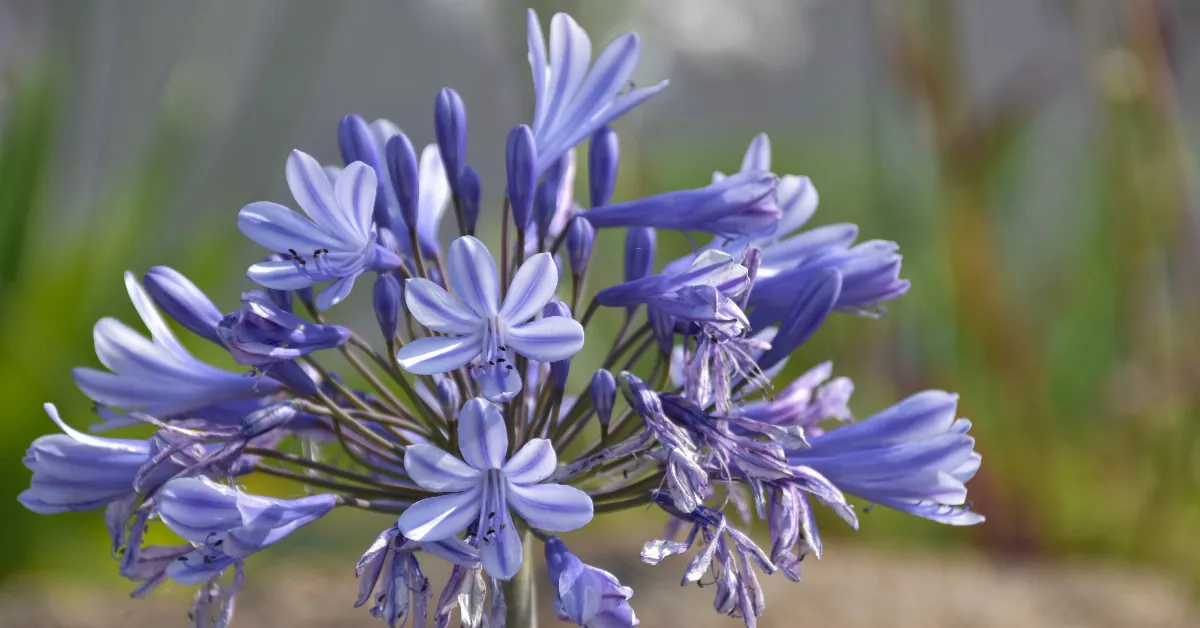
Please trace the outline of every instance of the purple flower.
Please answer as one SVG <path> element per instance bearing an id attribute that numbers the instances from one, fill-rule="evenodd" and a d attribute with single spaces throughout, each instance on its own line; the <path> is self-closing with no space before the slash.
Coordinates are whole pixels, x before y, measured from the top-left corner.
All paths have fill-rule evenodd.
<path id="1" fill-rule="evenodd" d="M 160 493 L 156 509 L 158 515 L 171 530 L 193 544 L 197 548 L 171 565 L 168 571 L 169 577 L 182 584 L 197 584 L 213 578 L 226 568 L 271 545 L 329 512 L 336 504 L 336 496 L 324 494 L 289 500 L 252 495 L 205 478 L 178 478 L 168 482 Z"/>
<path id="2" fill-rule="evenodd" d="M 127 326 L 111 318 L 101 319 L 94 328 L 95 347 L 98 358 L 112 373 L 84 367 L 73 369 L 72 374 L 79 387 L 91 400 L 127 411 L 140 411 L 159 417 L 166 417 L 220 403 L 256 398 L 275 393 L 279 390 L 278 382 L 262 377 L 249 377 L 215 368 L 196 359 L 179 343 L 132 274 L 125 273 L 125 285 L 135 308 L 150 331 L 152 339 L 148 340 Z"/>
<path id="3" fill-rule="evenodd" d="M 509 579 L 521 568 L 522 544 L 509 511 L 510 506 L 532 527 L 555 532 L 571 531 L 585 525 L 592 519 L 592 503 L 587 494 L 573 487 L 555 484 L 539 484 L 554 472 L 558 461 L 549 440 L 531 439 L 506 461 L 508 442 L 505 425 L 499 409 L 480 397 L 467 402 L 459 413 L 458 437 L 462 460 L 433 445 L 421 444 L 410 446 L 405 453 L 405 468 L 414 482 L 428 490 L 448 494 L 421 500 L 401 514 L 397 526 L 406 537 L 421 542 L 438 541 L 451 538 L 475 522 L 484 569 L 495 578 Z"/>
<path id="4" fill-rule="evenodd" d="M 957 395 L 939 391 L 926 391 L 912 396 L 884 411 L 864 420 L 840 426 L 810 440 L 811 448 L 789 450 L 788 458 L 791 465 L 811 468 L 827 478 L 841 490 L 872 502 L 945 524 L 971 526 L 985 519 L 965 506 L 967 493 L 964 483 L 972 478 L 980 466 L 981 457 L 974 449 L 974 439 L 966 434 L 971 425 L 967 419 L 955 419 Z"/>
<path id="5" fill-rule="evenodd" d="M 351 331 L 341 326 L 312 323 L 279 308 L 264 292 L 255 290 L 242 294 L 242 307 L 223 318 L 218 327 L 218 335 L 239 364 L 251 366 L 264 366 L 283 360 L 294 360 L 318 350 L 333 348 L 344 344 L 349 338 Z"/>
<path id="6" fill-rule="evenodd" d="M 740 236 L 770 234 L 775 230 L 782 213 L 776 202 L 775 190 L 777 181 L 774 175 L 766 172 L 753 172 L 733 175 L 699 189 L 675 191 L 632 201 L 593 208 L 581 214 L 596 228 L 624 227 L 647 227 L 706 232 L 731 238 Z"/>
<path id="7" fill-rule="evenodd" d="M 33 473 L 30 488 L 18 495 L 18 501 L 31 511 L 41 514 L 53 514 L 91 510 L 132 498 L 135 494 L 134 479 L 160 450 L 160 444 L 153 439 L 141 440 L 102 438 L 80 432 L 63 423 L 54 404 L 46 403 L 43 409 L 64 433 L 39 437 L 30 446 L 23 462 Z M 168 463 L 161 466 L 149 483 L 155 486 L 180 468 L 178 464 Z"/>
<path id="8" fill-rule="evenodd" d="M 601 127 L 612 122 L 667 86 L 667 80 L 653 86 L 625 92 L 640 55 L 640 41 L 636 33 L 621 35 L 610 43 L 599 55 L 589 71 L 591 43 L 587 33 L 568 15 L 561 13 L 554 15 L 551 21 L 548 57 L 545 40 L 535 12 L 529 9 L 527 16 L 529 57 L 536 99 L 533 127 L 537 149 L 537 175 L 543 173 L 569 149 L 577 145 Z"/>
<path id="9" fill-rule="evenodd" d="M 357 277 L 363 272 L 387 270 L 398 267 L 402 261 L 391 251 L 378 245 L 373 214 L 377 183 L 376 171 L 362 162 L 350 163 L 333 182 L 314 158 L 300 151 L 293 151 L 287 162 L 286 173 L 289 186 L 297 203 L 309 218 L 304 218 L 284 206 L 269 202 L 257 202 L 246 206 L 239 213 L 238 226 L 247 237 L 273 251 L 291 253 L 291 261 L 267 261 L 251 266 L 247 274 L 251 279 L 268 288 L 283 290 L 296 290 L 327 281 L 333 282 L 317 296 L 316 303 L 319 309 L 327 309 L 343 300 L 350 292 Z"/>
<path id="10" fill-rule="evenodd" d="M 568 550 L 559 537 L 551 537 L 546 541 L 545 554 L 549 578 L 556 588 L 555 609 L 558 618 L 587 628 L 613 628 L 638 626 L 639 622 L 633 609 L 628 602 L 634 593 L 631 588 L 623 586 L 615 576 L 608 572 L 586 564 Z"/>
<path id="11" fill-rule="evenodd" d="M 554 297 L 559 273 L 550 254 L 542 253 L 529 258 L 514 275 L 503 303 L 499 305 L 499 285 L 494 261 L 485 246 L 474 237 L 465 236 L 453 241 L 449 251 L 449 282 L 458 299 L 430 280 L 420 278 L 407 280 L 404 299 L 411 315 L 429 329 L 451 335 L 420 338 L 402 347 L 397 354 L 398 363 L 409 372 L 430 375 L 454 370 L 479 357 L 480 362 L 472 367 L 472 376 L 481 381 L 485 397 L 506 402 L 521 390 L 521 378 L 509 358 L 509 350 L 542 363 L 551 363 L 571 357 L 583 346 L 584 334 L 581 324 L 569 318 L 554 316 L 528 322 Z"/>

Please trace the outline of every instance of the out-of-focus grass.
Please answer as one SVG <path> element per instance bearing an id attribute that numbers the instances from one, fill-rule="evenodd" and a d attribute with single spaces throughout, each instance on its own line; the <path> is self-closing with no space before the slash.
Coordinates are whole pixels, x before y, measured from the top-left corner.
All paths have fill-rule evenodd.
<path id="1" fill-rule="evenodd" d="M 1200 546 L 1192 538 L 1200 523 L 1196 481 L 1197 414 L 1195 304 L 1180 288 L 1189 276 L 1181 238 L 1171 237 L 1183 207 L 1181 134 L 1158 95 L 1150 91 L 1128 100 L 1105 99 L 1078 162 L 1057 165 L 1061 185 L 1075 191 L 1066 210 L 1080 221 L 1041 221 L 1016 207 L 1022 182 L 1039 165 L 1037 144 L 1018 128 L 1002 156 L 974 170 L 954 162 L 959 153 L 919 152 L 919 142 L 884 145 L 869 137 L 791 137 L 786 130 L 772 133 L 776 171 L 810 175 L 822 194 L 814 224 L 857 222 L 863 237 L 898 240 L 914 290 L 877 321 L 839 314 L 793 357 L 785 379 L 827 358 L 859 385 L 852 407 L 861 418 L 925 387 L 946 388 L 962 392 L 962 413 L 972 418 L 985 466 L 970 488 L 988 523 L 974 530 L 949 529 L 878 508 L 865 516 L 858 538 L 891 544 L 971 545 L 1000 554 L 1087 555 L 1148 564 L 1200 582 Z M 138 326 L 121 286 L 120 272 L 162 263 L 178 267 L 229 307 L 248 259 L 217 253 L 239 250 L 232 211 L 186 221 L 193 233 L 185 250 L 164 251 L 153 245 L 188 150 L 197 139 L 168 119 L 158 121 L 152 143 L 130 169 L 69 228 L 46 219 L 47 177 L 59 109 L 52 75 L 32 73 L 18 81 L 4 104 L 0 148 L 0 390 L 6 406 L 0 462 L 6 499 L 0 505 L 7 532 L 0 540 L 0 577 L 77 555 L 84 570 L 113 567 L 103 555 L 103 528 L 96 514 L 39 517 L 23 510 L 13 499 L 30 477 L 18 462 L 29 441 L 52 428 L 39 406 L 52 400 L 76 426 L 89 423 L 89 405 L 68 377 L 72 366 L 95 365 L 89 331 L 100 316 L 114 316 Z M 619 197 L 704 184 L 709 170 L 735 168 L 746 138 L 636 150 L 628 137 Z M 592 286 L 618 278 L 620 236 L 604 234 Z M 689 250 L 684 239 L 664 235 L 659 262 Z M 185 340 L 203 358 L 234 368 L 215 346 Z M 889 111 L 876 124 L 920 128 L 903 114 Z M 822 529 L 829 535 L 847 534 L 842 523 L 826 516 Z M 1134 47 L 1132 57 L 1150 72 L 1153 60 Z M 637 516 L 629 513 L 610 526 L 633 523 Z M 1058 243 L 1034 251 L 1029 241 Z M 360 293 L 349 306 L 367 307 Z"/>

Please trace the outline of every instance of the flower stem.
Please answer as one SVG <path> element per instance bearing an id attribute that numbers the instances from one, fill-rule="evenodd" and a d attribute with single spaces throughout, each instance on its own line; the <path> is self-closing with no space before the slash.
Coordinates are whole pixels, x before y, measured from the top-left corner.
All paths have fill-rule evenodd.
<path id="1" fill-rule="evenodd" d="M 503 587 L 507 609 L 506 625 L 513 628 L 536 628 L 537 624 L 536 605 L 536 585 L 534 577 L 536 559 L 533 551 L 535 536 L 529 529 L 523 533 L 523 547 L 524 555 L 520 571 L 510 580 L 504 583 Z"/>

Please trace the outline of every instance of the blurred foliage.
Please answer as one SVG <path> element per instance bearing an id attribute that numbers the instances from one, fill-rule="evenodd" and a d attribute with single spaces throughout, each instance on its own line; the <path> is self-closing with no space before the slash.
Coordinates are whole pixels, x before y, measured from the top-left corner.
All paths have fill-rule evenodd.
<path id="1" fill-rule="evenodd" d="M 1152 2 L 1132 2 L 1126 40 L 1086 45 L 1098 109 L 1079 162 L 1053 164 L 1077 221 L 1047 221 L 1019 210 L 1023 181 L 1045 165 L 1029 138 L 1038 111 L 1052 94 L 1054 77 L 1032 77 L 1022 68 L 991 102 L 972 103 L 964 97 L 952 1 L 931 0 L 920 11 L 881 15 L 881 53 L 894 60 L 893 85 L 881 86 L 862 138 L 790 137 L 786 129 L 772 133 L 776 172 L 806 173 L 821 190 L 822 204 L 813 223 L 857 222 L 864 237 L 900 241 L 913 291 L 878 321 L 840 314 L 792 358 L 786 378 L 828 357 L 859 385 L 852 407 L 861 418 L 925 387 L 960 391 L 962 414 L 972 418 L 985 465 L 971 487 L 977 508 L 990 520 L 972 530 L 949 529 L 877 508 L 864 517 L 857 538 L 895 544 L 966 545 L 1001 556 L 1090 556 L 1149 565 L 1200 583 L 1198 466 L 1200 349 L 1196 336 L 1195 259 L 1189 256 L 1194 167 L 1171 89 L 1172 78 Z M 18 461 L 29 441 L 51 429 L 39 406 L 51 399 L 76 426 L 88 423 L 89 403 L 72 387 L 70 367 L 95 364 L 88 330 L 102 315 L 137 322 L 120 285 L 119 272 L 164 263 L 178 267 L 229 305 L 248 259 L 212 253 L 239 250 L 228 243 L 237 234 L 229 208 L 218 208 L 190 235 L 188 248 L 142 257 L 158 231 L 196 138 L 182 122 L 160 119 L 146 152 L 70 229 L 42 220 L 60 105 L 53 66 L 31 68 L 10 80 L 0 115 L 0 394 L 6 401 L 0 469 L 6 499 L 0 505 L 7 532 L 0 541 L 0 576 L 68 560 L 109 573 L 99 518 L 94 513 L 41 518 L 25 511 L 12 499 L 29 481 Z M 707 141 L 638 149 L 635 133 L 625 133 L 619 198 L 702 184 L 713 167 L 733 169 L 745 144 Z M 597 250 L 603 258 L 592 278 L 592 287 L 619 276 L 620 235 L 605 233 Z M 686 239 L 665 237 L 659 262 L 689 250 Z M 188 343 L 202 358 L 233 368 L 215 347 Z M 826 517 L 822 530 L 831 535 L 847 533 L 839 522 Z M 633 512 L 608 525 L 634 524 Z M 349 306 L 365 308 L 361 293 Z M 1029 242 L 1053 243 L 1045 252 Z"/>

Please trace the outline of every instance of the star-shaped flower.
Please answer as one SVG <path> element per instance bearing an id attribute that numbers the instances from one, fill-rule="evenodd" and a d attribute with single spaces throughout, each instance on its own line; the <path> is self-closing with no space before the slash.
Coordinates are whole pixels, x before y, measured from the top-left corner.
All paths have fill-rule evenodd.
<path id="1" fill-rule="evenodd" d="M 406 538 L 422 542 L 438 541 L 452 537 L 476 522 L 483 567 L 494 578 L 509 579 L 520 569 L 522 561 L 522 541 L 514 525 L 509 508 L 515 510 L 529 525 L 542 530 L 560 532 L 575 530 L 587 524 L 593 516 L 592 501 L 586 493 L 573 487 L 556 484 L 539 484 L 553 473 L 557 465 L 557 458 L 549 439 L 532 439 L 505 461 L 508 443 L 504 421 L 498 408 L 481 397 L 465 403 L 459 414 L 458 438 L 462 460 L 433 445 L 421 444 L 410 446 L 405 452 L 405 467 L 410 477 L 424 489 L 448 494 L 422 500 L 409 507 L 399 518 L 397 525 Z"/>

